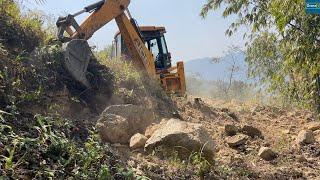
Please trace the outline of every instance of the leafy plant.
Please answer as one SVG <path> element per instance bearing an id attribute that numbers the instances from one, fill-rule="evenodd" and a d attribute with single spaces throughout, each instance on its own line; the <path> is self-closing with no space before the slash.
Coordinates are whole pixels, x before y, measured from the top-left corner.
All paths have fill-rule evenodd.
<path id="1" fill-rule="evenodd" d="M 210 172 L 211 169 L 213 165 L 204 157 L 202 152 L 195 152 L 191 154 L 189 158 L 190 163 L 195 167 L 197 171 L 197 175 L 201 177 L 204 177 L 205 174 Z"/>

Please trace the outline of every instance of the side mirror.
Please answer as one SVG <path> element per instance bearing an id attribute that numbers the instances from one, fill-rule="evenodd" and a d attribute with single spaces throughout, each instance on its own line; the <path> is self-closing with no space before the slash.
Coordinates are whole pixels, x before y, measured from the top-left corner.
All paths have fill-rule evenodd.
<path id="1" fill-rule="evenodd" d="M 168 58 L 170 61 L 172 57 L 170 51 L 168 54 Z"/>

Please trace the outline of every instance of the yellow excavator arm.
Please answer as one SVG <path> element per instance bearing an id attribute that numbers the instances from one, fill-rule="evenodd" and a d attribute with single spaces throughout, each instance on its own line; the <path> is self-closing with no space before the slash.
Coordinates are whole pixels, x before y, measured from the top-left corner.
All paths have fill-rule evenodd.
<path id="1" fill-rule="evenodd" d="M 93 34 L 102 27 L 108 23 L 112 20 L 124 13 L 127 9 L 130 3 L 130 0 L 109 0 L 105 1 L 99 1 L 99 2 L 89 6 L 84 9 L 88 12 L 93 11 L 90 9 L 94 8 L 98 8 L 80 25 L 80 33 L 79 32 L 75 32 L 72 36 L 73 39 L 78 38 L 82 38 L 87 40 L 92 37 Z"/>
<path id="2" fill-rule="evenodd" d="M 58 32 L 58 37 L 60 41 L 66 43 L 64 46 L 65 50 L 65 67 L 74 78 L 85 86 L 89 88 L 91 83 L 86 78 L 86 70 L 91 57 L 87 54 L 91 53 L 87 40 L 90 39 L 95 32 L 112 20 L 115 19 L 130 56 L 135 65 L 142 70 L 145 70 L 150 77 L 161 80 L 160 82 L 164 85 L 167 91 L 174 89 L 167 88 L 166 82 L 164 82 L 165 78 L 160 79 L 160 74 L 157 73 L 154 61 L 154 58 L 152 54 L 145 45 L 145 43 L 134 20 L 131 16 L 128 7 L 130 3 L 130 0 L 103 0 L 86 7 L 82 10 L 72 15 L 69 15 L 65 17 L 60 17 L 57 22 Z M 166 76 L 169 79 L 176 78 L 177 75 L 183 74 L 183 78 L 181 78 L 182 85 L 177 86 L 170 86 L 180 90 L 180 94 L 185 94 L 185 87 L 183 63 L 180 67 L 180 72 Z M 75 17 L 86 12 L 91 12 L 90 16 L 80 25 L 76 22 Z M 68 34 L 68 36 L 64 35 Z"/>
<path id="3" fill-rule="evenodd" d="M 133 20 L 131 17 L 131 23 L 127 16 L 123 13 L 115 18 L 117 24 L 124 40 L 131 58 L 132 58 L 138 67 L 143 69 L 144 67 L 148 73 L 150 77 L 157 78 L 156 71 L 155 67 L 152 53 L 147 49 L 142 39 L 133 25 Z"/>
<path id="4" fill-rule="evenodd" d="M 133 22 L 128 17 L 125 12 L 128 11 L 128 7 L 130 3 L 130 0 L 108 0 L 106 1 L 101 1 L 92 5 L 86 7 L 81 11 L 75 14 L 60 18 L 57 23 L 58 27 L 63 29 L 59 30 L 59 34 L 58 36 L 62 41 L 66 41 L 74 39 L 81 39 L 86 40 L 90 39 L 95 32 L 112 20 L 115 19 L 122 35 L 127 45 L 129 53 L 133 59 L 133 61 L 140 69 L 145 69 L 150 77 L 156 78 L 156 72 L 153 60 L 153 57 L 149 50 L 145 47 L 144 43 L 133 24 Z M 74 19 L 74 17 L 81 14 L 85 12 L 89 12 L 92 11 L 94 12 L 79 26 Z M 64 37 L 64 31 L 68 33 L 69 37 Z M 72 32 L 72 26 L 76 30 Z"/>

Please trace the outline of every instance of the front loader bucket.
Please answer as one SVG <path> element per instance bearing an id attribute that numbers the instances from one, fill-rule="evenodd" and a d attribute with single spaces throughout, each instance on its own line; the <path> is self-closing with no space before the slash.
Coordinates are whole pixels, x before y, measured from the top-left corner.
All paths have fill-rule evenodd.
<path id="1" fill-rule="evenodd" d="M 164 88 L 168 94 L 172 94 L 173 93 L 183 97 L 184 95 L 185 97 L 186 89 L 185 75 L 184 68 L 184 63 L 182 62 L 178 62 L 176 67 L 172 67 L 166 70 L 169 72 L 167 72 L 162 74 L 162 76 L 161 81 Z"/>
<path id="2" fill-rule="evenodd" d="M 87 68 L 92 54 L 90 47 L 87 41 L 79 39 L 75 39 L 63 45 L 64 53 L 65 57 L 64 62 L 65 67 L 67 70 L 75 80 L 79 82 L 83 85 L 88 88 L 90 87 L 90 84 L 86 77 Z"/>

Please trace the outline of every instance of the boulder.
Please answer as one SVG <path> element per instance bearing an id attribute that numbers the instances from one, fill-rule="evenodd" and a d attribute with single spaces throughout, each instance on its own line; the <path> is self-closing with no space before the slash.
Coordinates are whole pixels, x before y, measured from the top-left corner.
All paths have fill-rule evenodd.
<path id="1" fill-rule="evenodd" d="M 247 143 L 248 137 L 248 136 L 241 134 L 238 135 L 230 137 L 227 138 L 226 141 L 228 145 L 232 148 L 236 148 L 240 146 L 245 145 L 246 141 Z"/>
<path id="2" fill-rule="evenodd" d="M 170 119 L 164 119 L 158 124 L 153 123 L 153 124 L 147 127 L 144 135 L 148 138 L 150 138 L 154 132 L 158 129 Z"/>
<path id="3" fill-rule="evenodd" d="M 143 135 L 139 133 L 135 134 L 135 135 L 131 137 L 130 142 L 130 148 L 132 149 L 136 149 L 143 148 L 147 140 L 147 139 L 148 138 Z"/>
<path id="4" fill-rule="evenodd" d="M 107 107 L 101 115 L 96 125 L 97 129 L 101 136 L 103 141 L 106 142 L 114 143 L 129 144 L 130 139 L 134 134 L 139 133 L 144 133 L 148 126 L 155 122 L 155 118 L 153 112 L 146 108 L 141 107 L 134 105 L 116 105 Z"/>
<path id="5" fill-rule="evenodd" d="M 135 132 L 131 135 L 133 135 L 139 132 L 140 133 L 144 133 L 144 132 L 148 126 L 155 122 L 155 116 L 152 110 L 147 108 L 135 105 L 130 104 L 126 105 L 116 105 L 110 106 L 103 111 L 102 116 L 106 114 L 114 114 L 120 116 L 121 116 L 127 119 L 130 125 L 132 133 L 133 132 Z"/>
<path id="6" fill-rule="evenodd" d="M 259 157 L 267 161 L 270 161 L 276 158 L 277 156 L 277 154 L 271 149 L 267 147 L 261 147 L 258 153 Z"/>
<path id="7" fill-rule="evenodd" d="M 300 131 L 298 135 L 296 140 L 297 142 L 297 144 L 302 145 L 309 144 L 313 144 L 315 142 L 315 138 L 313 132 L 310 130 L 303 130 L 301 131 Z"/>
<path id="8" fill-rule="evenodd" d="M 150 138 L 155 131 L 159 128 L 160 128 L 160 124 L 153 124 L 147 127 L 144 135 L 146 136 L 144 137 Z"/>
<path id="9" fill-rule="evenodd" d="M 238 130 L 238 129 L 235 125 L 227 124 L 229 125 L 225 125 L 225 133 L 229 136 L 233 136 L 237 134 Z"/>
<path id="10" fill-rule="evenodd" d="M 320 130 L 320 122 L 310 122 L 312 123 L 308 123 L 306 126 L 306 129 L 313 131 Z"/>
<path id="11" fill-rule="evenodd" d="M 101 137 L 102 141 L 106 142 L 115 143 L 120 143 L 127 144 L 131 136 L 129 132 L 130 130 L 130 126 L 128 120 L 121 116 L 116 115 L 112 114 L 106 114 L 101 118 L 99 119 L 96 125 L 96 127 Z"/>
<path id="12" fill-rule="evenodd" d="M 212 157 L 214 153 L 214 143 L 212 139 L 205 129 L 199 124 L 185 122 L 177 119 L 171 119 L 162 124 L 152 135 L 147 141 L 145 147 L 146 150 L 149 151 L 159 146 L 170 147 L 168 148 L 182 147 L 179 149 L 188 149 L 190 153 L 193 151 L 198 151 L 203 150 L 206 156 Z"/>
<path id="13" fill-rule="evenodd" d="M 253 138 L 256 137 L 263 138 L 262 132 L 257 128 L 256 128 L 252 126 L 246 125 L 242 127 L 241 132 L 244 134 L 249 136 Z"/>

